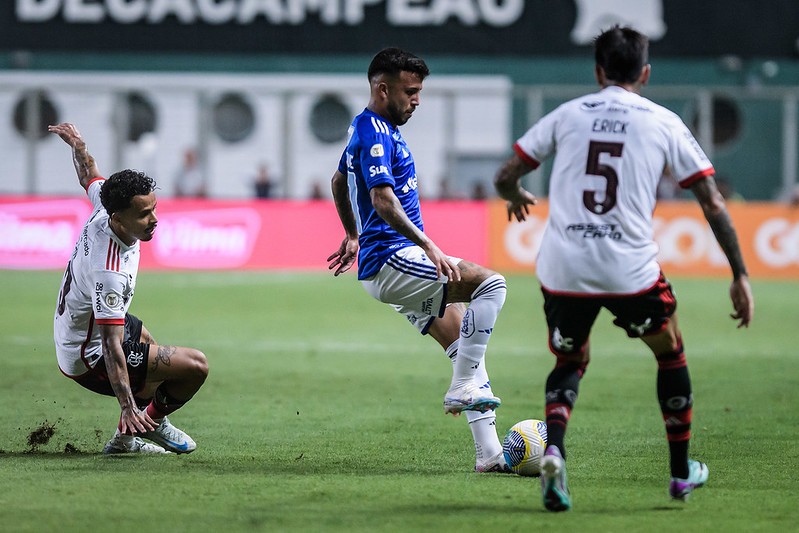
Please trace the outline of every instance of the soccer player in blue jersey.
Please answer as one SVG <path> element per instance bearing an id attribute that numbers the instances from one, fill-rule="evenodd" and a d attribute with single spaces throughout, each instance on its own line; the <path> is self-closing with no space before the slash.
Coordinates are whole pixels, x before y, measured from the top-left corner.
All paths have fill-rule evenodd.
<path id="1" fill-rule="evenodd" d="M 424 232 L 417 188 L 417 176 L 413 157 L 399 130 L 410 118 L 419 105 L 423 82 L 429 71 L 424 60 L 398 48 L 385 48 L 374 57 L 367 72 L 371 91 L 369 105 L 353 121 L 349 131 L 349 140 L 332 180 L 334 201 L 346 235 L 338 250 L 327 259 L 336 276 L 350 269 L 358 258 L 358 277 L 369 294 L 379 301 L 389 304 L 421 332 L 435 338 L 453 362 L 452 382 L 444 398 L 444 412 L 457 415 L 465 410 L 474 439 L 477 456 L 475 470 L 480 471 L 507 471 L 496 429 L 494 410 L 502 403 L 492 392 L 484 361 L 488 341 L 506 297 L 506 285 L 504 277 L 486 268 L 445 254 Z"/>

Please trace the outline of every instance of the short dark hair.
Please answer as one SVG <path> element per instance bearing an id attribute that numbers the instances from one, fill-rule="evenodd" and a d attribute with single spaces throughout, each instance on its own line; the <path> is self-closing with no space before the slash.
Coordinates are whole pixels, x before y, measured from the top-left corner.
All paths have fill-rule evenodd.
<path id="1" fill-rule="evenodd" d="M 429 70 L 424 60 L 411 53 L 399 48 L 390 47 L 382 50 L 375 55 L 370 64 L 368 70 L 368 79 L 371 81 L 376 75 L 385 74 L 392 76 L 398 76 L 402 71 L 416 73 L 422 80 L 429 75 Z"/>
<path id="2" fill-rule="evenodd" d="M 113 174 L 103 183 L 100 194 L 102 204 L 108 214 L 110 215 L 116 212 L 121 211 L 130 207 L 133 197 L 139 195 L 147 195 L 156 189 L 156 184 L 154 180 L 141 171 L 126 169 Z"/>
<path id="3" fill-rule="evenodd" d="M 632 83 L 638 80 L 642 70 L 648 61 L 648 51 L 649 41 L 646 36 L 629 27 L 621 27 L 617 25 L 597 36 L 594 42 L 596 64 L 602 68 L 607 79 L 619 83 Z"/>

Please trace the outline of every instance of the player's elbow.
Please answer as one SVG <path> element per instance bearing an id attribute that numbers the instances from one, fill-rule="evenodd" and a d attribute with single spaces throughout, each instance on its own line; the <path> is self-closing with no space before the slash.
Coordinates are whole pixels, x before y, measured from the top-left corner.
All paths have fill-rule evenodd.
<path id="1" fill-rule="evenodd" d="M 722 195 L 716 190 L 715 193 L 710 195 L 709 197 L 702 202 L 702 209 L 707 219 L 714 218 L 726 212 L 726 204 Z"/>
<path id="2" fill-rule="evenodd" d="M 331 186 L 334 192 L 342 188 L 346 189 L 347 185 L 347 180 L 346 176 L 339 171 L 336 171 L 331 179 Z"/>

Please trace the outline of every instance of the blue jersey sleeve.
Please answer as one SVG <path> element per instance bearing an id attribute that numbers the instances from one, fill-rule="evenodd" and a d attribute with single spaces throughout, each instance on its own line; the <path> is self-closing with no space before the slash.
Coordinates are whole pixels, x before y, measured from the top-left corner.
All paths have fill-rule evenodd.
<path id="1" fill-rule="evenodd" d="M 393 142 L 390 135 L 381 133 L 371 132 L 366 135 L 361 137 L 360 149 L 358 154 L 359 160 L 358 162 L 362 170 L 364 180 L 369 190 L 380 185 L 389 185 L 393 187 L 395 184 L 395 180 L 392 171 L 391 157 L 393 149 Z"/>

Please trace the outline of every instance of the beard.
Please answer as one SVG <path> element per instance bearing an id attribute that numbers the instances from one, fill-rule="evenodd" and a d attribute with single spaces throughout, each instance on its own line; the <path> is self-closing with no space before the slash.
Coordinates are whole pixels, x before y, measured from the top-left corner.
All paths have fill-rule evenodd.
<path id="1" fill-rule="evenodd" d="M 389 104 L 387 110 L 392 122 L 397 126 L 405 125 L 411 116 L 403 110 L 393 104 Z"/>

